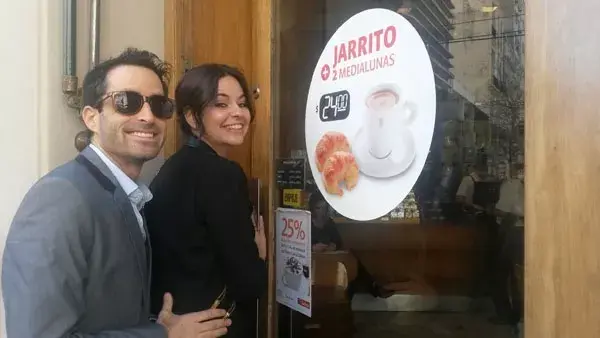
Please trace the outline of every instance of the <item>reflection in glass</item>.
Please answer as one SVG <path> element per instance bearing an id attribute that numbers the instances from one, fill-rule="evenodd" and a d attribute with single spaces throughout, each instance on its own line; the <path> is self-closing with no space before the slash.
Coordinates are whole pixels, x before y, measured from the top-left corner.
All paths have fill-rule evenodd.
<path id="1" fill-rule="evenodd" d="M 331 217 L 348 252 L 377 284 L 395 291 L 389 298 L 374 297 L 366 292 L 356 292 L 352 298 L 338 294 L 320 285 L 313 285 L 313 319 L 294 318 L 294 328 L 289 328 L 289 312 L 280 308 L 280 335 L 285 336 L 292 329 L 295 337 L 325 335 L 334 336 L 347 330 L 353 331 L 355 337 L 422 336 L 435 330 L 459 337 L 471 334 L 470 328 L 477 327 L 496 337 L 513 337 L 513 332 L 522 326 L 523 272 L 523 236 L 524 216 L 522 208 L 524 169 L 524 96 L 523 92 L 524 0 L 406 0 L 402 1 L 314 0 L 282 0 L 277 2 L 275 104 L 279 133 L 275 147 L 277 158 L 305 157 L 304 122 L 307 96 L 313 70 L 324 46 L 339 26 L 356 13 L 371 8 L 385 8 L 398 12 L 411 22 L 426 44 L 435 74 L 437 105 L 435 130 L 425 166 L 410 194 L 386 216 L 369 222 L 357 222 L 345 219 L 331 209 Z M 345 106 L 340 95 L 331 96 L 330 112 Z M 306 178 L 306 197 L 316 189 L 309 169 Z M 319 324 L 322 333 L 304 329 Z M 327 118 L 344 116 L 337 112 L 323 115 Z"/>

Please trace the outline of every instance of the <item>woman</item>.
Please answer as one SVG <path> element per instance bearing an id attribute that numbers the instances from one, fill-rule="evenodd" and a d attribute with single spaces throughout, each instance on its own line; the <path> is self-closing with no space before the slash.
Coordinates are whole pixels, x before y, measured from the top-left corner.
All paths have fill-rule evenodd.
<path id="1" fill-rule="evenodd" d="M 315 252 L 320 252 L 340 250 L 342 245 L 341 238 L 334 222 L 329 216 L 328 209 L 328 205 L 320 192 L 314 192 L 310 195 L 309 202 L 309 209 L 311 212 L 311 228 L 312 251 Z"/>
<path id="2" fill-rule="evenodd" d="M 311 194 L 309 200 L 309 209 L 311 213 L 311 230 L 312 252 L 328 252 L 342 249 L 342 240 L 335 224 L 328 214 L 328 204 L 321 193 L 317 191 Z M 394 294 L 394 290 L 381 285 L 370 275 L 364 266 L 357 258 L 358 271 L 355 280 L 351 281 L 348 288 L 348 294 L 351 299 L 356 292 L 365 291 L 369 293 L 374 297 L 387 298 Z"/>
<path id="3" fill-rule="evenodd" d="M 254 112 L 246 80 L 236 68 L 217 64 L 205 64 L 192 69 L 185 73 L 176 89 L 177 112 L 181 129 L 189 138 L 186 145 L 166 161 L 150 187 L 154 197 L 145 208 L 153 253 L 152 288 L 152 308 L 155 313 L 160 310 L 163 294 L 168 291 L 174 298 L 174 313 L 185 313 L 217 306 L 229 310 L 232 324 L 228 329 L 227 337 L 255 337 L 257 300 L 267 288 L 266 256 L 266 242 L 261 218 L 255 223 L 257 227 L 253 227 L 251 204 L 245 175 L 241 167 L 225 157 L 231 149 L 242 144 L 249 128 Z"/>

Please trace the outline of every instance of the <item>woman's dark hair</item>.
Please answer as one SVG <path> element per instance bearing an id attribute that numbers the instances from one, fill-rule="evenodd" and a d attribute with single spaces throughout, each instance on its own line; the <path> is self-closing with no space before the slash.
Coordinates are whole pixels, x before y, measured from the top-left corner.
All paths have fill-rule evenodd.
<path id="1" fill-rule="evenodd" d="M 320 191 L 317 190 L 310 194 L 308 205 L 309 206 L 309 210 L 312 212 L 315 210 L 319 203 L 324 202 L 325 202 L 325 200 L 323 196 L 320 192 Z"/>
<path id="2" fill-rule="evenodd" d="M 236 68 L 227 65 L 210 63 L 197 66 L 187 71 L 180 80 L 175 91 L 175 99 L 177 107 L 177 114 L 181 130 L 186 134 L 192 136 L 192 129 L 185 118 L 185 113 L 190 109 L 193 113 L 193 117 L 199 127 L 202 125 L 202 115 L 205 108 L 216 99 L 218 94 L 219 80 L 225 77 L 230 76 L 236 79 L 240 85 L 246 99 L 252 120 L 255 112 L 252 98 L 247 81 L 242 72 Z"/>

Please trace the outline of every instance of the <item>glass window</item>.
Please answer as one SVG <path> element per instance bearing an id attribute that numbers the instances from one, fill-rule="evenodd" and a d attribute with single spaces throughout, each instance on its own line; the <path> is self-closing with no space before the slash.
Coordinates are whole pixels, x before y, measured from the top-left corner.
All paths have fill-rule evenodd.
<path id="1" fill-rule="evenodd" d="M 279 176 L 278 204 L 283 207 L 306 209 L 313 211 L 313 269 L 312 318 L 293 313 L 281 305 L 278 312 L 280 337 L 287 337 L 292 329 L 295 337 L 337 336 L 374 337 L 463 337 L 482 332 L 497 337 L 511 337 L 522 325 L 523 271 L 524 89 L 523 82 L 524 0 L 485 1 L 481 0 L 281 0 L 276 2 L 274 95 L 277 137 L 275 147 L 278 166 L 291 159 L 304 163 L 307 171 L 297 186 Z M 330 204 L 311 201 L 311 196 L 318 196 L 321 174 L 313 176 L 308 159 L 315 153 L 306 149 L 305 125 L 311 81 L 321 55 L 328 42 L 345 22 L 356 14 L 372 8 L 383 8 L 402 16 L 415 29 L 425 46 L 433 73 L 436 109 L 431 142 L 417 180 L 397 205 L 390 207 L 387 213 L 369 221 L 358 221 L 342 213 Z M 351 114 L 362 114 L 355 99 L 349 99 Z M 340 94 L 338 104 L 346 103 Z M 291 191 L 299 198 L 288 198 Z"/>

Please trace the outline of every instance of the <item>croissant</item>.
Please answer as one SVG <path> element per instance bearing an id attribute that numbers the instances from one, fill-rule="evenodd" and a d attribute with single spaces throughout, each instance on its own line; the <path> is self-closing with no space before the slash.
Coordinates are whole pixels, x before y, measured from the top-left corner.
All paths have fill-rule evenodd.
<path id="1" fill-rule="evenodd" d="M 357 184 L 359 176 L 359 170 L 354 155 L 346 151 L 334 151 L 328 158 L 323 166 L 322 178 L 325 188 L 328 193 L 343 196 L 343 191 L 340 187 L 340 183 L 344 182 L 347 190 L 352 190 Z"/>
<path id="2" fill-rule="evenodd" d="M 345 135 L 341 133 L 331 131 L 324 134 L 318 143 L 316 149 L 315 153 L 317 168 L 319 172 L 323 172 L 323 167 L 325 163 L 332 153 L 336 151 L 343 151 L 350 152 L 350 145 Z"/>

